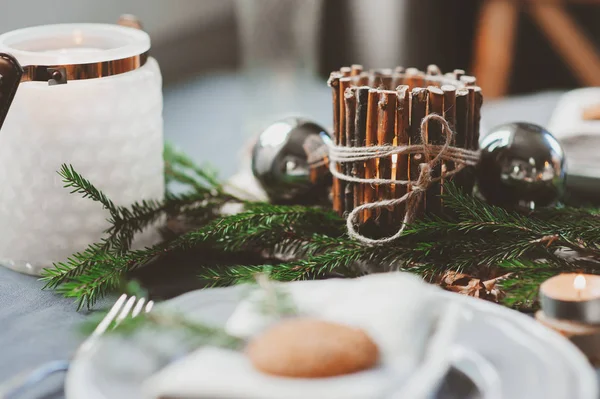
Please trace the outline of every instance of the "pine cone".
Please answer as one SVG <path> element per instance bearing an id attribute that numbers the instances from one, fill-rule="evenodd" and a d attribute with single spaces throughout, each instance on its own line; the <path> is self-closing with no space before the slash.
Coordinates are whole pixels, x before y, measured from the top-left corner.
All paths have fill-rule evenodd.
<path id="1" fill-rule="evenodd" d="M 491 301 L 498 303 L 505 295 L 504 291 L 499 288 L 496 284 L 499 280 L 508 276 L 508 274 L 488 280 L 482 281 L 483 280 L 472 276 L 454 271 L 447 271 L 441 278 L 439 285 L 444 289 L 450 291 Z"/>

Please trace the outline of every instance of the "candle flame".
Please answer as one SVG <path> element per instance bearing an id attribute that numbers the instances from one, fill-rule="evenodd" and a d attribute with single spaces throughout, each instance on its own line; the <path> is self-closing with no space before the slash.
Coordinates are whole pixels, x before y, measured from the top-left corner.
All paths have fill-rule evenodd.
<path id="1" fill-rule="evenodd" d="M 398 154 L 392 154 L 391 158 L 392 162 L 394 165 L 397 164 Z"/>
<path id="2" fill-rule="evenodd" d="M 580 291 L 586 288 L 586 280 L 584 276 L 580 274 L 575 277 L 574 282 L 573 284 L 575 289 Z"/>

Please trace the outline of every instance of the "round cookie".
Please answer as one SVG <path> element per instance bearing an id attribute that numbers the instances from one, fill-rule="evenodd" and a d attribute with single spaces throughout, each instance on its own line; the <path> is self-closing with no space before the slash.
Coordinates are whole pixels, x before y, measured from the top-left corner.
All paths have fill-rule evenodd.
<path id="1" fill-rule="evenodd" d="M 305 378 L 331 377 L 360 371 L 372 368 L 379 360 L 379 349 L 373 341 L 363 330 L 323 320 L 304 318 L 295 318 L 283 321 L 271 327 L 250 341 L 246 348 L 246 353 L 254 367 L 263 372 L 278 376 Z"/>

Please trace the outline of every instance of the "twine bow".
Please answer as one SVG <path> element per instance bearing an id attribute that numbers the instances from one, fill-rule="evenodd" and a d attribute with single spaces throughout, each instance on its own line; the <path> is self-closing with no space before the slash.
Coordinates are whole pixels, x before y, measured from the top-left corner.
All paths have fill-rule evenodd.
<path id="1" fill-rule="evenodd" d="M 420 127 L 421 144 L 397 146 L 390 145 L 361 147 L 344 147 L 328 143 L 329 163 L 329 168 L 333 176 L 341 180 L 353 183 L 388 185 L 394 184 L 405 185 L 409 187 L 409 191 L 401 197 L 377 201 L 360 205 L 353 209 L 347 216 L 346 224 L 348 235 L 352 238 L 364 244 L 371 245 L 379 245 L 391 242 L 399 238 L 405 230 L 407 224 L 413 221 L 415 217 L 424 192 L 435 182 L 440 181 L 442 177 L 432 177 L 431 171 L 442 161 L 452 161 L 455 165 L 454 169 L 445 173 L 443 178 L 447 178 L 461 171 L 464 167 L 476 165 L 479 158 L 479 152 L 451 146 L 453 133 L 448 123 L 442 116 L 433 113 L 426 116 L 422 119 Z M 419 165 L 419 176 L 416 181 L 375 178 L 362 178 L 345 174 L 337 170 L 337 164 L 369 160 L 379 158 L 389 157 L 395 154 L 414 154 L 422 153 L 428 161 Z M 360 213 L 365 210 L 396 206 L 406 201 L 406 212 L 400 229 L 392 236 L 379 239 L 371 239 L 360 234 L 355 228 L 355 224 Z M 445 143 L 441 145 L 427 144 L 426 126 L 429 121 L 435 121 L 439 123 L 445 136 Z M 309 162 L 314 166 L 325 164 L 322 159 L 318 162 Z"/>

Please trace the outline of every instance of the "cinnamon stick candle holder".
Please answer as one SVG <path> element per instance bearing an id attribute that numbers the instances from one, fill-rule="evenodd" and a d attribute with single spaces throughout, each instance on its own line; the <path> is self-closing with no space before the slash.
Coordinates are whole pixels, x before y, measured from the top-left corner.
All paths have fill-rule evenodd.
<path id="1" fill-rule="evenodd" d="M 425 132 L 421 132 L 421 124 L 426 115 L 435 114 L 442 116 L 448 123 L 453 133 L 452 146 L 469 150 L 478 150 L 480 111 L 483 99 L 481 89 L 477 86 L 475 77 L 465 75 L 463 70 L 442 74 L 437 66 L 431 64 L 424 73 L 415 68 L 378 69 L 365 72 L 361 65 L 353 65 L 331 73 L 328 83 L 332 90 L 333 105 L 334 143 L 338 146 L 357 147 L 391 145 L 404 146 L 420 144 L 443 145 L 446 139 L 438 122 L 430 118 L 425 125 Z M 340 165 L 336 165 L 336 170 L 356 178 L 417 181 L 420 174 L 420 165 L 429 161 L 432 155 L 425 152 L 403 153 Z M 335 177 L 332 189 L 333 209 L 341 215 L 346 215 L 358 206 L 376 201 L 399 198 L 412 190 L 411 184 L 403 185 L 395 184 L 379 185 L 344 181 Z M 462 189 L 470 192 L 474 185 L 474 174 L 466 168 L 457 173 L 445 176 L 456 167 L 453 161 L 444 160 L 433 166 L 431 172 L 432 182 L 416 204 L 417 214 L 442 212 L 443 204 L 440 195 L 444 189 L 444 184 L 451 180 Z M 406 204 L 402 203 L 391 208 L 375 209 L 364 209 L 358 220 L 360 225 L 376 225 L 379 235 L 398 227 L 404 219 Z"/>

